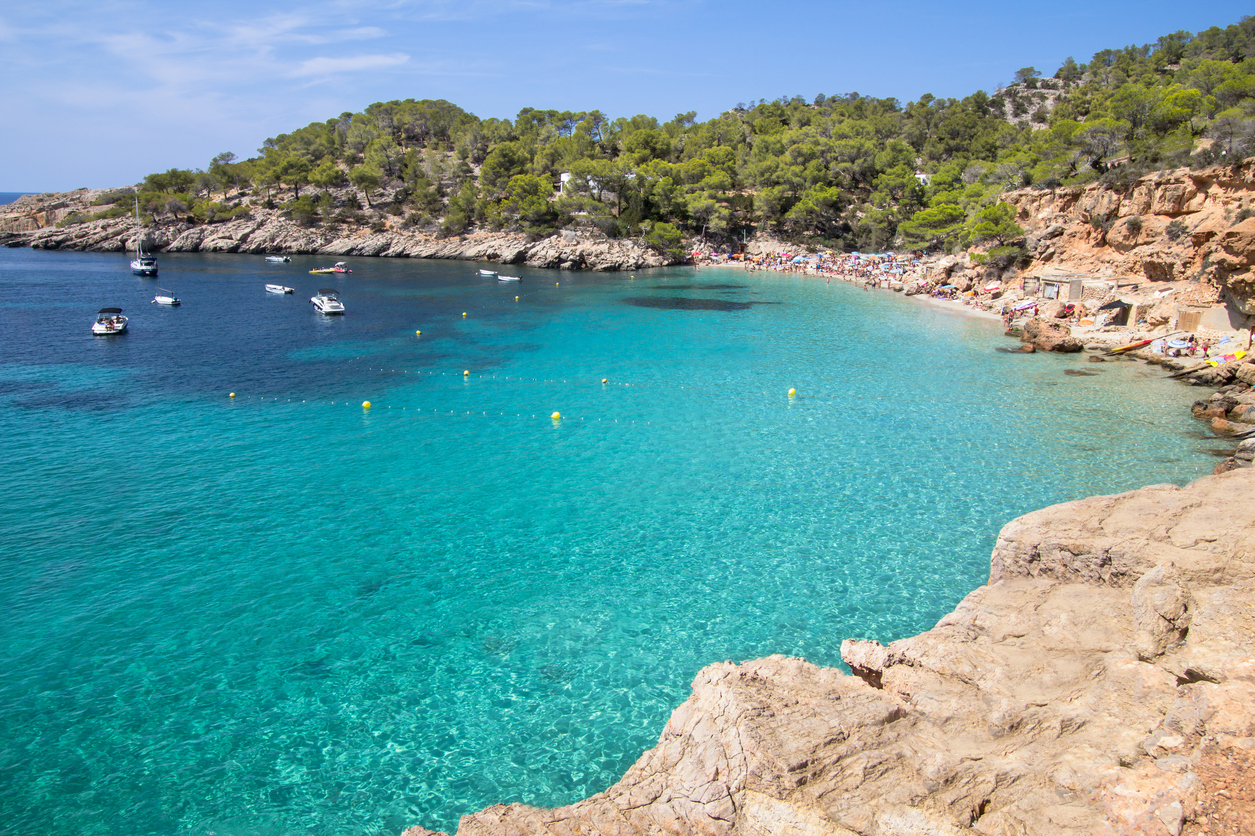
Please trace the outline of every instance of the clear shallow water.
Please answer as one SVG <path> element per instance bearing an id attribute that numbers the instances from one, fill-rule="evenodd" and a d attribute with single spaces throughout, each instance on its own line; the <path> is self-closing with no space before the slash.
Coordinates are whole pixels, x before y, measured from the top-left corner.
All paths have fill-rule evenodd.
<path id="1" fill-rule="evenodd" d="M 926 629 L 985 578 L 996 531 L 1012 517 L 1053 502 L 1204 475 L 1214 462 L 1187 411 L 1194 392 L 1141 365 L 1007 354 L 997 326 L 891 295 L 789 276 L 680 269 L 619 276 L 520 270 L 520 286 L 479 279 L 474 264 L 357 259 L 351 277 L 309 276 L 313 257 L 275 266 L 249 256 L 162 256 L 160 281 L 131 277 L 125 256 L 0 250 L 6 348 L 0 359 L 0 427 L 7 457 L 0 568 L 0 833 L 395 834 L 410 823 L 452 830 L 459 816 L 495 802 L 568 803 L 611 785 L 655 738 L 703 664 L 783 653 L 837 665 L 843 637 L 891 640 Z M 97 308 L 115 304 L 132 316 L 129 334 L 95 339 L 88 330 Z M 312 312 L 307 297 L 332 283 L 341 289 L 348 315 L 326 319 Z M 149 305 L 158 283 L 183 298 L 178 310 Z M 266 281 L 296 286 L 294 297 L 265 295 Z"/>

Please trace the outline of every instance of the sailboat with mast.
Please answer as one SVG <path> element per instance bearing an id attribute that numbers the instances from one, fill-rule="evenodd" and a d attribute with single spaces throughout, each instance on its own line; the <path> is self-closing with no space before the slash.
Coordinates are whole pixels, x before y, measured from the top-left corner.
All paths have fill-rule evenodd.
<path id="1" fill-rule="evenodd" d="M 131 270 L 133 274 L 146 277 L 156 277 L 158 273 L 158 265 L 155 257 L 144 253 L 142 246 L 142 228 L 139 215 L 138 200 L 136 195 L 135 202 L 136 234 L 136 256 L 131 262 Z"/>

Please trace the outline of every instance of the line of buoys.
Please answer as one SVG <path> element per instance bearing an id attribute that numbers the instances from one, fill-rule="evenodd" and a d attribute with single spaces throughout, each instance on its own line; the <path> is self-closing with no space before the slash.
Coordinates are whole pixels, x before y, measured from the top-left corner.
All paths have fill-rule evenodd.
<path id="1" fill-rule="evenodd" d="M 549 416 L 553 422 L 566 421 L 592 421 L 592 418 L 563 416 L 560 411 L 555 411 Z M 622 420 L 615 417 L 612 423 L 651 425 L 656 422 L 650 421 Z M 311 405 L 320 404 L 335 406 L 352 406 L 352 402 L 340 402 L 336 401 L 322 402 L 315 401 Z M 515 413 L 512 417 L 536 419 L 543 417 L 535 414 L 529 415 Z M 367 400 L 360 403 L 360 408 L 367 410 L 372 409 L 373 405 L 371 401 Z M 421 416 L 426 412 L 426 407 L 417 406 L 414 409 L 414 415 Z M 445 414 L 439 407 L 432 407 L 431 411 L 435 417 Z M 446 415 L 456 416 L 460 414 L 455 410 L 450 409 Z M 470 416 L 474 416 L 475 410 L 466 410 L 464 414 Z M 398 406 L 397 411 L 409 411 L 407 406 Z M 500 417 L 511 417 L 507 412 L 497 412 Z M 479 415 L 487 417 L 490 413 L 482 409 Z M 393 405 L 384 405 L 383 409 L 392 410 Z M 257 400 L 264 401 L 269 399 L 258 395 Z M 608 420 L 598 417 L 596 422 L 602 422 Z M 245 399 L 253 399 L 252 395 L 244 395 Z M 311 403 L 306 400 L 301 400 L 302 404 Z M 277 397 L 269 400 L 279 401 Z M 235 393 L 230 393 L 231 397 L 235 397 Z M 293 399 L 286 399 L 289 403 Z"/>

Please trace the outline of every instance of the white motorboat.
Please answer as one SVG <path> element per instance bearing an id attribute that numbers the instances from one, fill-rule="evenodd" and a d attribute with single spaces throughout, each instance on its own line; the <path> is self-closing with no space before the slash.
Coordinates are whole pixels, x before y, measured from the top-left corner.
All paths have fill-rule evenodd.
<path id="1" fill-rule="evenodd" d="M 490 277 L 497 277 L 498 275 L 497 271 L 486 269 L 479 269 L 479 276 Z"/>
<path id="2" fill-rule="evenodd" d="M 350 274 L 352 271 L 345 262 L 336 262 L 332 268 L 332 272 L 338 274 Z"/>
<path id="3" fill-rule="evenodd" d="M 171 291 L 158 287 L 158 293 L 151 302 L 155 304 L 170 306 L 180 306 L 180 301 Z"/>
<path id="4" fill-rule="evenodd" d="M 520 282 L 521 278 L 517 276 L 510 276 L 498 275 L 496 279 L 500 282 Z"/>
<path id="5" fill-rule="evenodd" d="M 276 294 L 291 294 L 294 292 L 293 288 L 277 284 L 266 284 L 265 287 L 266 292 Z"/>
<path id="6" fill-rule="evenodd" d="M 124 333 L 128 326 L 128 318 L 122 315 L 122 309 L 114 307 L 100 309 L 96 320 L 92 326 L 92 333 L 96 335 L 110 335 Z"/>
<path id="7" fill-rule="evenodd" d="M 338 291 L 330 288 L 319 289 L 316 296 L 310 298 L 315 309 L 321 313 L 329 315 L 334 314 L 343 314 L 345 310 L 344 306 L 338 298 Z"/>
<path id="8" fill-rule="evenodd" d="M 265 257 L 265 261 L 273 263 L 290 263 L 291 261 L 290 257 L 278 255 L 270 255 Z"/>
<path id="9" fill-rule="evenodd" d="M 131 269 L 133 274 L 146 277 L 155 277 L 158 273 L 158 265 L 155 257 L 144 253 L 142 249 L 142 228 L 139 217 L 138 200 L 136 195 L 135 202 L 136 234 L 136 256 L 131 262 Z"/>

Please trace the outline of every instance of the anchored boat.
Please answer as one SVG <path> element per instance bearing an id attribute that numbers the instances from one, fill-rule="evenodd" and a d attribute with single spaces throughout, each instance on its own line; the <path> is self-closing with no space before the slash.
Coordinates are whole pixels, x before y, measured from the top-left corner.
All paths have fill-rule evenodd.
<path id="1" fill-rule="evenodd" d="M 151 302 L 155 304 L 171 306 L 178 306 L 181 304 L 179 299 L 169 290 L 158 287 L 158 293 Z"/>
<path id="2" fill-rule="evenodd" d="M 135 202 L 136 236 L 136 257 L 132 260 L 130 265 L 133 274 L 146 277 L 155 277 L 158 273 L 158 265 L 155 257 L 144 253 L 142 249 L 142 228 L 138 208 L 138 200 L 136 195 Z"/>

